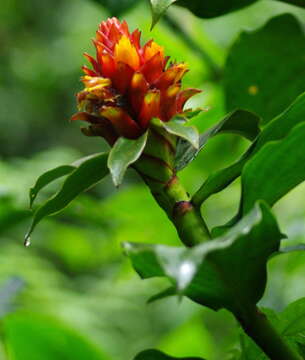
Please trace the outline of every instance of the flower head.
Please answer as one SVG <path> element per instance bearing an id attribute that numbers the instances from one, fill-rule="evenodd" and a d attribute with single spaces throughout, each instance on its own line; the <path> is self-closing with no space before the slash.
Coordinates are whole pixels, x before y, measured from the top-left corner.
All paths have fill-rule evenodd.
<path id="1" fill-rule="evenodd" d="M 132 139 L 137 138 L 145 132 L 149 126 L 152 118 L 156 117 L 165 122 L 169 121 L 175 115 L 183 112 L 184 103 L 192 96 L 201 91 L 194 89 L 181 90 L 181 79 L 188 70 L 185 63 L 168 63 L 169 57 L 165 57 L 163 48 L 151 40 L 141 47 L 140 40 L 141 32 L 137 29 L 130 34 L 126 21 L 121 22 L 115 17 L 101 23 L 96 33 L 96 37 L 93 41 L 96 49 L 96 59 L 86 53 L 85 56 L 93 66 L 90 70 L 86 65 L 82 68 L 85 74 L 81 80 L 86 88 L 77 94 L 77 99 L 79 112 L 73 116 L 71 120 L 84 120 L 92 124 L 83 131 L 87 135 L 101 135 L 112 145 L 119 136 Z"/>

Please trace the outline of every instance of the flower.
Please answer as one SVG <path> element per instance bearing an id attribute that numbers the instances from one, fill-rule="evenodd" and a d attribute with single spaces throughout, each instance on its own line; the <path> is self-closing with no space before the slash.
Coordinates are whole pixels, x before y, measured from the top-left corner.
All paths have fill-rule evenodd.
<path id="1" fill-rule="evenodd" d="M 130 34 L 126 21 L 121 22 L 115 17 L 101 23 L 96 33 L 96 37 L 93 41 L 96 49 L 96 59 L 89 55 L 84 54 L 91 64 L 92 70 L 85 66 L 81 67 L 85 74 L 81 79 L 86 88 L 77 94 L 77 99 L 79 112 L 73 116 L 71 120 L 83 120 L 92 124 L 82 131 L 87 135 L 102 136 L 112 145 L 120 136 L 132 139 L 138 138 L 146 131 L 150 124 L 151 119 L 155 117 L 164 122 L 168 122 L 175 115 L 183 112 L 185 102 L 200 91 L 196 89 L 181 90 L 181 79 L 188 70 L 185 63 L 168 63 L 169 57 L 165 57 L 163 48 L 151 39 L 142 47 L 140 41 L 141 32 L 137 29 Z"/>

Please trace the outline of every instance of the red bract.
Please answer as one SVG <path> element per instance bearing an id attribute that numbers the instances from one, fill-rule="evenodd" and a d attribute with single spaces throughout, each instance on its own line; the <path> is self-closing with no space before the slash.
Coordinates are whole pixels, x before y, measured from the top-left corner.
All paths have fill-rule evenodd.
<path id="1" fill-rule="evenodd" d="M 92 70 L 84 65 L 82 69 L 86 75 L 81 78 L 86 88 L 77 94 L 79 112 L 73 116 L 71 120 L 85 120 L 91 124 L 89 128 L 84 130 L 85 135 L 101 135 L 111 144 L 120 136 L 133 139 L 143 134 L 149 126 L 151 118 L 156 117 L 165 122 L 169 121 L 174 116 L 182 112 L 185 102 L 192 96 L 201 91 L 194 89 L 181 90 L 181 79 L 187 71 L 187 66 L 183 63 L 172 63 L 167 65 L 169 57 L 165 57 L 163 48 L 151 40 L 141 47 L 140 40 L 141 32 L 137 29 L 130 34 L 126 21 L 121 22 L 115 17 L 101 23 L 96 33 L 96 37 L 93 41 L 96 48 L 96 59 L 86 53 L 85 56 L 92 65 Z"/>

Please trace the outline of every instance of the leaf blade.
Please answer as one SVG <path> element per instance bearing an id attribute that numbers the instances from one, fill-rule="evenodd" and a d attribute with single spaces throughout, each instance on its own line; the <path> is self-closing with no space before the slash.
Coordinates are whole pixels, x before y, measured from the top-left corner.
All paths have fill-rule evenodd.
<path id="1" fill-rule="evenodd" d="M 221 121 L 205 132 L 199 136 L 199 146 L 197 149 L 189 146 L 185 141 L 179 141 L 177 148 L 177 153 L 175 161 L 177 171 L 184 169 L 191 161 L 193 161 L 198 154 L 205 146 L 209 139 L 219 134 L 226 133 L 234 133 L 242 136 L 250 140 L 254 140 L 260 132 L 259 126 L 260 118 L 254 114 L 248 111 L 244 110 L 238 109 L 226 115 Z"/>
<path id="2" fill-rule="evenodd" d="M 30 202 L 30 208 L 32 208 L 34 202 L 37 196 L 41 189 L 42 189 L 50 183 L 59 178 L 69 174 L 70 173 L 75 169 L 75 167 L 71 165 L 64 165 L 57 167 L 46 172 L 39 177 L 36 182 L 32 188 L 31 187 L 29 192 Z"/>
<path id="3" fill-rule="evenodd" d="M 165 13 L 169 6 L 173 4 L 173 3 L 178 0 L 150 0 L 151 7 L 152 13 L 152 20 L 151 29 L 153 29 L 153 28 L 160 19 L 164 13 Z"/>
<path id="4" fill-rule="evenodd" d="M 175 284 L 177 294 L 184 294 L 196 302 L 216 310 L 225 307 L 231 311 L 238 312 L 240 306 L 255 304 L 261 297 L 264 291 L 266 282 L 266 262 L 271 254 L 278 251 L 282 235 L 279 230 L 276 222 L 267 205 L 259 203 L 237 224 L 224 235 L 220 237 L 199 245 L 190 249 L 160 245 L 152 245 L 133 243 L 125 243 L 125 252 L 130 257 L 133 267 L 143 279 L 158 276 L 165 276 Z"/>
<path id="5" fill-rule="evenodd" d="M 207 179 L 193 197 L 193 201 L 196 206 L 201 206 L 202 203 L 212 195 L 222 190 L 240 176 L 243 168 L 250 158 L 264 146 L 268 142 L 284 138 L 291 130 L 295 126 L 305 121 L 305 92 L 297 97 L 295 101 L 283 112 L 276 117 L 262 130 L 257 139 L 240 159 L 235 163 L 226 168 L 222 169 L 211 175 Z"/>
<path id="6" fill-rule="evenodd" d="M 139 138 L 135 140 L 127 139 L 122 137 L 118 139 L 114 145 L 111 150 L 108 158 L 107 165 L 109 169 L 115 186 L 119 186 L 121 183 L 128 166 L 132 164 L 139 159 L 145 147 L 147 139 L 148 134 L 147 132 Z"/>
<path id="7" fill-rule="evenodd" d="M 305 180 L 305 145 L 304 141 L 305 135 L 305 123 L 296 126 L 287 137 L 280 141 L 267 144 L 247 163 L 242 173 L 242 191 L 241 212 L 245 214 L 253 205 L 253 203 L 259 199 L 266 201 L 270 206 L 274 205 L 278 200 L 300 183 Z"/>
<path id="8" fill-rule="evenodd" d="M 241 107 L 253 111 L 262 117 L 265 124 L 281 112 L 301 93 L 305 91 L 305 81 L 304 62 L 302 56 L 305 51 L 305 35 L 300 24 L 294 16 L 289 14 L 285 14 L 273 18 L 264 26 L 258 30 L 243 32 L 238 39 L 233 45 L 228 56 L 224 74 L 224 83 L 226 98 L 226 107 L 228 111 Z M 247 57 L 249 47 L 253 50 L 253 56 Z M 270 70 L 274 74 L 270 78 Z M 258 72 L 252 70 L 260 68 Z M 241 59 L 248 59 L 242 62 Z M 281 58 L 281 62 L 276 60 Z M 282 44 L 286 44 L 284 48 Z"/>
<path id="9" fill-rule="evenodd" d="M 183 123 L 173 120 L 167 123 L 163 123 L 163 127 L 170 133 L 179 137 L 183 139 L 192 145 L 195 149 L 199 149 L 199 134 L 197 128 L 194 126 L 185 126 Z"/>
<path id="10" fill-rule="evenodd" d="M 37 224 L 45 217 L 57 213 L 67 206 L 75 197 L 97 183 L 103 178 L 105 177 L 108 171 L 106 164 L 108 155 L 105 153 L 101 153 L 90 157 L 85 161 L 68 176 L 61 189 L 34 212 L 32 223 L 26 237 L 25 243 L 27 241 Z"/>

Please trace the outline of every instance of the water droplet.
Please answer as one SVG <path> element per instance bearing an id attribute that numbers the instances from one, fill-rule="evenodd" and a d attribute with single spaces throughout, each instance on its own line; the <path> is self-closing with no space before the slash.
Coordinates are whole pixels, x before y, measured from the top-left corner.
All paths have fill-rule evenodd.
<path id="1" fill-rule="evenodd" d="M 26 235 L 25 237 L 24 244 L 25 247 L 29 247 L 31 244 L 31 240 L 30 236 Z"/>

